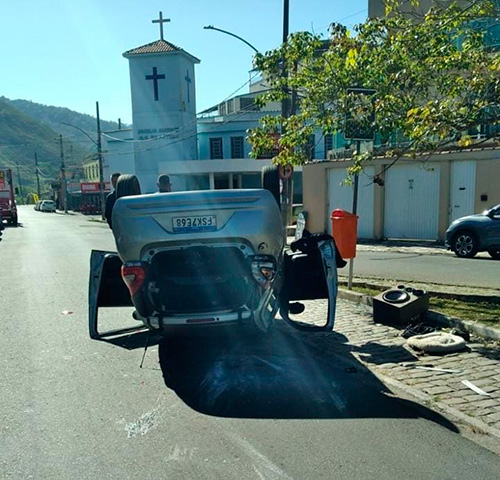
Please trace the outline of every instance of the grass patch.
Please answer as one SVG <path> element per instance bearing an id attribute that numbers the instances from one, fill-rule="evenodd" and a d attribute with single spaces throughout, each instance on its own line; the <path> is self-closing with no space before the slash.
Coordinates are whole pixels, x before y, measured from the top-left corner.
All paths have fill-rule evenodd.
<path id="1" fill-rule="evenodd" d="M 467 302 L 459 300 L 430 296 L 430 309 L 439 312 L 448 316 L 470 321 L 477 321 L 489 326 L 496 327 L 500 327 L 500 305 L 487 302 Z M 378 295 L 382 290 L 367 287 L 353 286 L 353 291 L 372 296 Z"/>
<path id="2" fill-rule="evenodd" d="M 500 326 L 500 305 L 486 302 L 466 302 L 458 300 L 435 297 L 430 297 L 430 308 L 434 310 L 449 316 L 472 321 L 478 321 L 490 326 Z"/>

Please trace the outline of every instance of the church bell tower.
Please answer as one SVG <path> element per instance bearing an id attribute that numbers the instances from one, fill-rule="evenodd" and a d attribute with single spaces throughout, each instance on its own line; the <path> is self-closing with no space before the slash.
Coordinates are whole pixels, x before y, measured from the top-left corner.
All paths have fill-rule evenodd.
<path id="1" fill-rule="evenodd" d="M 135 171 L 140 180 L 143 193 L 148 193 L 155 190 L 159 162 L 197 159 L 195 76 L 194 65 L 201 61 L 163 38 L 163 24 L 171 20 L 164 19 L 160 11 L 159 18 L 152 21 L 160 25 L 160 40 L 129 50 L 122 55 L 129 60 L 131 88 L 134 141 Z M 176 172 L 160 172 L 172 174 Z"/>

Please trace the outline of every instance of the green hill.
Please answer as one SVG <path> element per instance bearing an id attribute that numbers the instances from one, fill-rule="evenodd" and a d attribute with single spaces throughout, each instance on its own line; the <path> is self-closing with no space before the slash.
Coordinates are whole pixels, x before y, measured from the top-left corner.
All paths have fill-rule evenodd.
<path id="1" fill-rule="evenodd" d="M 96 123 L 96 118 L 90 115 L 82 114 L 66 108 L 49 106 L 25 100 L 10 100 L 4 97 L 3 99 L 10 103 L 13 107 L 36 120 L 45 123 L 54 130 L 68 139 L 80 144 L 80 146 L 91 151 L 95 151 L 95 147 L 85 134 L 81 133 L 78 129 L 64 124 L 66 123 L 73 125 L 88 133 L 95 140 L 97 128 Z M 106 121 L 101 119 L 101 127 L 102 131 L 113 130 L 118 129 L 118 122 Z"/>
<path id="2" fill-rule="evenodd" d="M 15 174 L 16 185 L 18 185 L 17 165 L 19 165 L 19 174 L 25 195 L 31 191 L 36 191 L 36 182 L 34 160 L 34 155 L 37 151 L 43 191 L 47 190 L 52 180 L 57 176 L 60 166 L 59 132 L 47 125 L 22 112 L 16 108 L 7 99 L 0 97 L 0 166 L 12 167 Z M 67 169 L 69 171 L 78 169 L 92 150 L 85 148 L 78 142 L 63 138 Z"/>

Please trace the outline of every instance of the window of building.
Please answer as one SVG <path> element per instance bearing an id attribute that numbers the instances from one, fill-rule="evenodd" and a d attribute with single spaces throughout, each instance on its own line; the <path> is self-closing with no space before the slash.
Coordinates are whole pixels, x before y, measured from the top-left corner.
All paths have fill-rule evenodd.
<path id="1" fill-rule="evenodd" d="M 222 138 L 221 137 L 218 137 L 214 138 L 210 138 L 210 159 L 222 159 L 223 157 L 222 142 Z"/>
<path id="2" fill-rule="evenodd" d="M 254 98 L 244 97 L 239 98 L 240 104 L 240 110 L 251 111 L 260 111 L 260 107 L 259 106 L 255 104 L 255 102 Z"/>
<path id="3" fill-rule="evenodd" d="M 333 135 L 330 133 L 325 133 L 324 136 L 324 158 L 327 159 L 328 155 L 328 151 L 333 149 Z"/>
<path id="4" fill-rule="evenodd" d="M 234 112 L 234 99 L 231 99 L 227 101 L 227 113 L 230 114 Z"/>
<path id="5" fill-rule="evenodd" d="M 244 138 L 242 137 L 231 137 L 231 158 L 244 158 Z"/>

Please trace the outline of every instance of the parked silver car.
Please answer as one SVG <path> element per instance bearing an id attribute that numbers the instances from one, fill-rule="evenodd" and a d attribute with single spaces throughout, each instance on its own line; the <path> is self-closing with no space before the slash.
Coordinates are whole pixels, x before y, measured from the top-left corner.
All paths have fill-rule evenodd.
<path id="1" fill-rule="evenodd" d="M 54 201 L 52 200 L 45 200 L 43 201 L 42 201 L 39 207 L 39 210 L 43 212 L 56 212 L 56 205 Z"/>
<path id="2" fill-rule="evenodd" d="M 451 223 L 446 232 L 446 239 L 445 243 L 448 249 L 453 250 L 458 257 L 471 258 L 481 251 L 487 251 L 493 259 L 500 260 L 500 204 L 480 214 L 466 216 L 458 219 Z"/>
<path id="3" fill-rule="evenodd" d="M 281 214 L 275 198 L 268 190 L 230 190 L 198 191 L 131 196 L 118 199 L 113 209 L 113 230 L 118 252 L 92 251 L 89 293 L 89 334 L 94 339 L 107 334 L 97 331 L 98 307 L 134 305 L 134 318 L 150 329 L 168 331 L 171 327 L 192 328 L 199 326 L 233 325 L 257 333 L 270 332 L 278 309 L 284 319 L 291 322 L 289 312 L 297 310 L 291 302 L 302 299 L 329 298 L 330 307 L 325 328 L 333 329 L 337 283 L 334 241 L 328 236 L 308 240 L 301 252 L 284 252 L 285 240 Z"/>

